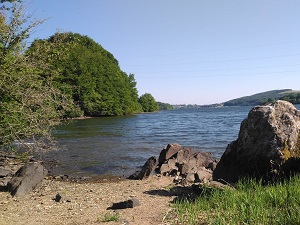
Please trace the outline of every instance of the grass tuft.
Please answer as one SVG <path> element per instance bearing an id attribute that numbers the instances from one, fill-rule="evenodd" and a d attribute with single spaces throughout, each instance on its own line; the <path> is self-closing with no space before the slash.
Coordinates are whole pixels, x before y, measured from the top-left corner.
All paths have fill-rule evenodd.
<path id="1" fill-rule="evenodd" d="M 227 190 L 210 189 L 204 192 L 192 202 L 186 199 L 177 201 L 173 206 L 173 209 L 176 215 L 172 219 L 177 224 L 182 224 L 193 225 L 200 224 L 223 225 L 227 224 L 238 225 L 242 224 L 245 225 L 251 224 L 293 225 L 300 224 L 300 176 L 296 176 L 287 181 L 266 186 L 259 182 L 252 180 L 244 180 L 238 183 L 235 190 L 225 189 Z"/>
<path id="2" fill-rule="evenodd" d="M 115 221 L 119 221 L 119 213 L 117 212 L 113 213 L 106 213 L 101 220 L 101 218 L 98 219 L 98 222 L 108 222 Z"/>

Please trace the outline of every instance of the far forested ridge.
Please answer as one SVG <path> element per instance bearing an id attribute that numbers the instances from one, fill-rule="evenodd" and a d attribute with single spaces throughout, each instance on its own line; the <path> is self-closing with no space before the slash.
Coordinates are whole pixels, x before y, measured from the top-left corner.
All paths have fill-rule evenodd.
<path id="1" fill-rule="evenodd" d="M 231 100 L 224 103 L 224 106 L 251 106 L 267 104 L 273 102 L 277 100 L 285 100 L 290 102 L 294 104 L 300 104 L 300 91 L 296 91 L 291 89 L 283 89 L 279 90 L 276 90 L 268 91 L 260 93 Z"/>

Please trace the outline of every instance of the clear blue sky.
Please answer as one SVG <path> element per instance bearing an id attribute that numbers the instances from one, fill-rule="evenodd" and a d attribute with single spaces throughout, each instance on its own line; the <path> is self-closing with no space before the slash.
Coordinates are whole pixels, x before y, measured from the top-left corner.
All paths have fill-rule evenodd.
<path id="1" fill-rule="evenodd" d="M 205 0 L 85 0 L 30 0 L 27 8 L 28 12 L 33 12 L 36 18 L 50 18 L 37 28 L 33 36 L 39 38 L 47 38 L 54 34 L 57 30 L 78 33 L 89 36 L 114 55 L 124 72 L 135 74 L 139 94 L 150 93 L 154 96 L 156 100 L 173 104 L 205 104 L 218 103 L 239 97 L 269 90 L 290 88 L 296 90 L 300 90 L 300 0 L 233 0 L 227 1 Z"/>

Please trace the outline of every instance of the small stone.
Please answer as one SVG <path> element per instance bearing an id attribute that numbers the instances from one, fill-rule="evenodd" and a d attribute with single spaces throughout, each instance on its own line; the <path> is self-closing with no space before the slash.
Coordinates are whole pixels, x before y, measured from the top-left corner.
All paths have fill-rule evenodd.
<path id="1" fill-rule="evenodd" d="M 113 203 L 113 205 L 107 209 L 120 209 L 133 208 L 139 206 L 140 204 L 139 200 L 137 198 L 134 198 L 130 199 L 126 201 L 115 203 Z"/>
<path id="2" fill-rule="evenodd" d="M 71 202 L 71 199 L 65 195 L 59 193 L 55 196 L 54 200 L 57 202 Z"/>

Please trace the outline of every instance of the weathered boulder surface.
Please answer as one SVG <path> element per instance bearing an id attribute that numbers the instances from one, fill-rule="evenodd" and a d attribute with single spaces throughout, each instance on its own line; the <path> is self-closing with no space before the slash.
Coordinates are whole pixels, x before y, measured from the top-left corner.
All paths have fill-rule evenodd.
<path id="1" fill-rule="evenodd" d="M 249 112 L 248 116 L 241 124 L 238 139 L 229 144 L 216 167 L 213 173 L 213 180 L 222 179 L 231 182 L 236 182 L 239 178 L 248 177 L 262 179 L 268 181 L 280 176 L 285 176 L 300 170 L 300 111 L 295 108 L 291 103 L 279 100 L 274 103 L 264 106 L 259 106 L 255 107 Z"/>
<path id="2" fill-rule="evenodd" d="M 36 162 L 30 162 L 25 165 L 18 170 L 8 183 L 7 185 L 8 191 L 10 191 L 12 196 L 21 197 L 25 195 L 31 191 L 40 184 L 47 174 L 48 172 L 40 163 Z"/>
<path id="3" fill-rule="evenodd" d="M 161 152 L 159 158 L 159 163 L 156 171 L 162 175 L 173 176 L 178 178 L 178 180 L 184 180 L 191 183 L 196 182 L 206 182 L 212 179 L 212 171 L 213 167 L 218 161 L 213 157 L 211 153 L 203 152 L 198 152 L 191 148 L 182 147 L 182 146 L 176 143 L 172 143 L 167 145 Z"/>
<path id="4" fill-rule="evenodd" d="M 11 171 L 1 168 L 0 169 L 0 178 L 2 178 L 8 176 L 11 172 Z"/>

